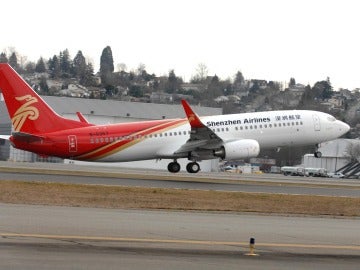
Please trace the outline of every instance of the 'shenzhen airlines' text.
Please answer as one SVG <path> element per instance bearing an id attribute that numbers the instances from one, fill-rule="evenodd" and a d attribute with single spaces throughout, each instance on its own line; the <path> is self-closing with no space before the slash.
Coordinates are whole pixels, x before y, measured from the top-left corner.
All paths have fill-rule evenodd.
<path id="1" fill-rule="evenodd" d="M 223 126 L 233 125 L 246 124 L 263 123 L 267 123 L 271 121 L 269 117 L 264 117 L 266 118 L 246 118 L 242 120 L 240 119 L 231 120 L 215 121 L 210 121 L 206 122 L 206 125 L 210 127 Z"/>

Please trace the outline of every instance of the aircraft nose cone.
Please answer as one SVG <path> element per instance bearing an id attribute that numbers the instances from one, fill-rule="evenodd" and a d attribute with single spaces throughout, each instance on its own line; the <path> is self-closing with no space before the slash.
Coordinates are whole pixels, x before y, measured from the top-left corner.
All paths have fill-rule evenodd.
<path id="1" fill-rule="evenodd" d="M 342 135 L 343 134 L 347 133 L 350 129 L 350 126 L 347 124 L 341 121 L 338 122 L 340 122 L 340 126 L 339 129 L 341 133 L 342 131 Z"/>

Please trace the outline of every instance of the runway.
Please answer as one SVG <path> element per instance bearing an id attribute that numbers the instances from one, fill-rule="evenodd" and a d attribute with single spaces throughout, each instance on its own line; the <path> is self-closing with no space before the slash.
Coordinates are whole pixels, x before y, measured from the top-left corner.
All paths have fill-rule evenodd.
<path id="1" fill-rule="evenodd" d="M 273 175 L 269 174 L 259 175 L 238 175 L 222 173 L 202 174 L 193 175 L 185 174 L 171 174 L 167 172 L 149 171 L 119 170 L 115 167 L 110 168 L 106 167 L 74 166 L 75 165 L 55 164 L 31 163 L 26 164 L 10 163 L 0 163 L 0 180 L 40 181 L 45 182 L 54 182 L 82 184 L 110 185 L 161 188 L 169 188 L 199 190 L 209 190 L 241 192 L 285 194 L 314 195 L 332 196 L 353 197 L 360 197 L 360 180 L 331 179 L 325 178 L 284 177 L 283 175 Z"/>
<path id="2" fill-rule="evenodd" d="M 302 269 L 306 268 L 329 269 L 357 269 L 360 262 L 360 236 L 358 232 L 360 225 L 360 219 L 341 219 L 251 215 L 223 213 L 181 212 L 130 210 L 122 210 L 18 205 L 0 204 L 0 269 L 153 269 L 239 269 Z M 251 236 L 256 239 L 255 251 L 259 256 L 244 256 L 249 252 L 248 241 Z"/>

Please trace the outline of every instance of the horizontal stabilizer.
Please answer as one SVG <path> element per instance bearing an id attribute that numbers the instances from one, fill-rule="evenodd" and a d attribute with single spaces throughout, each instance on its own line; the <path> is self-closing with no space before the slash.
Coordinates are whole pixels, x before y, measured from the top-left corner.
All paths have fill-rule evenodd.
<path id="1" fill-rule="evenodd" d="M 9 140 L 10 136 L 11 135 L 0 135 L 0 139 L 5 140 Z"/>
<path id="2" fill-rule="evenodd" d="M 20 141 L 30 143 L 40 141 L 44 139 L 44 137 L 31 134 L 20 132 L 14 132 L 13 134 L 12 132 L 12 137 L 18 141 Z"/>

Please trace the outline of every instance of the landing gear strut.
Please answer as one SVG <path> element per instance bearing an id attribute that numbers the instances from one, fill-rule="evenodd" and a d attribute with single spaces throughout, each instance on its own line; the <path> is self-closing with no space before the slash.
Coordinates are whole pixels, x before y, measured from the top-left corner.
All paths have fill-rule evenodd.
<path id="1" fill-rule="evenodd" d="M 316 145 L 315 152 L 314 153 L 314 157 L 317 158 L 321 158 L 322 156 L 322 154 L 319 150 L 318 152 L 318 147 L 320 146 Z"/>

